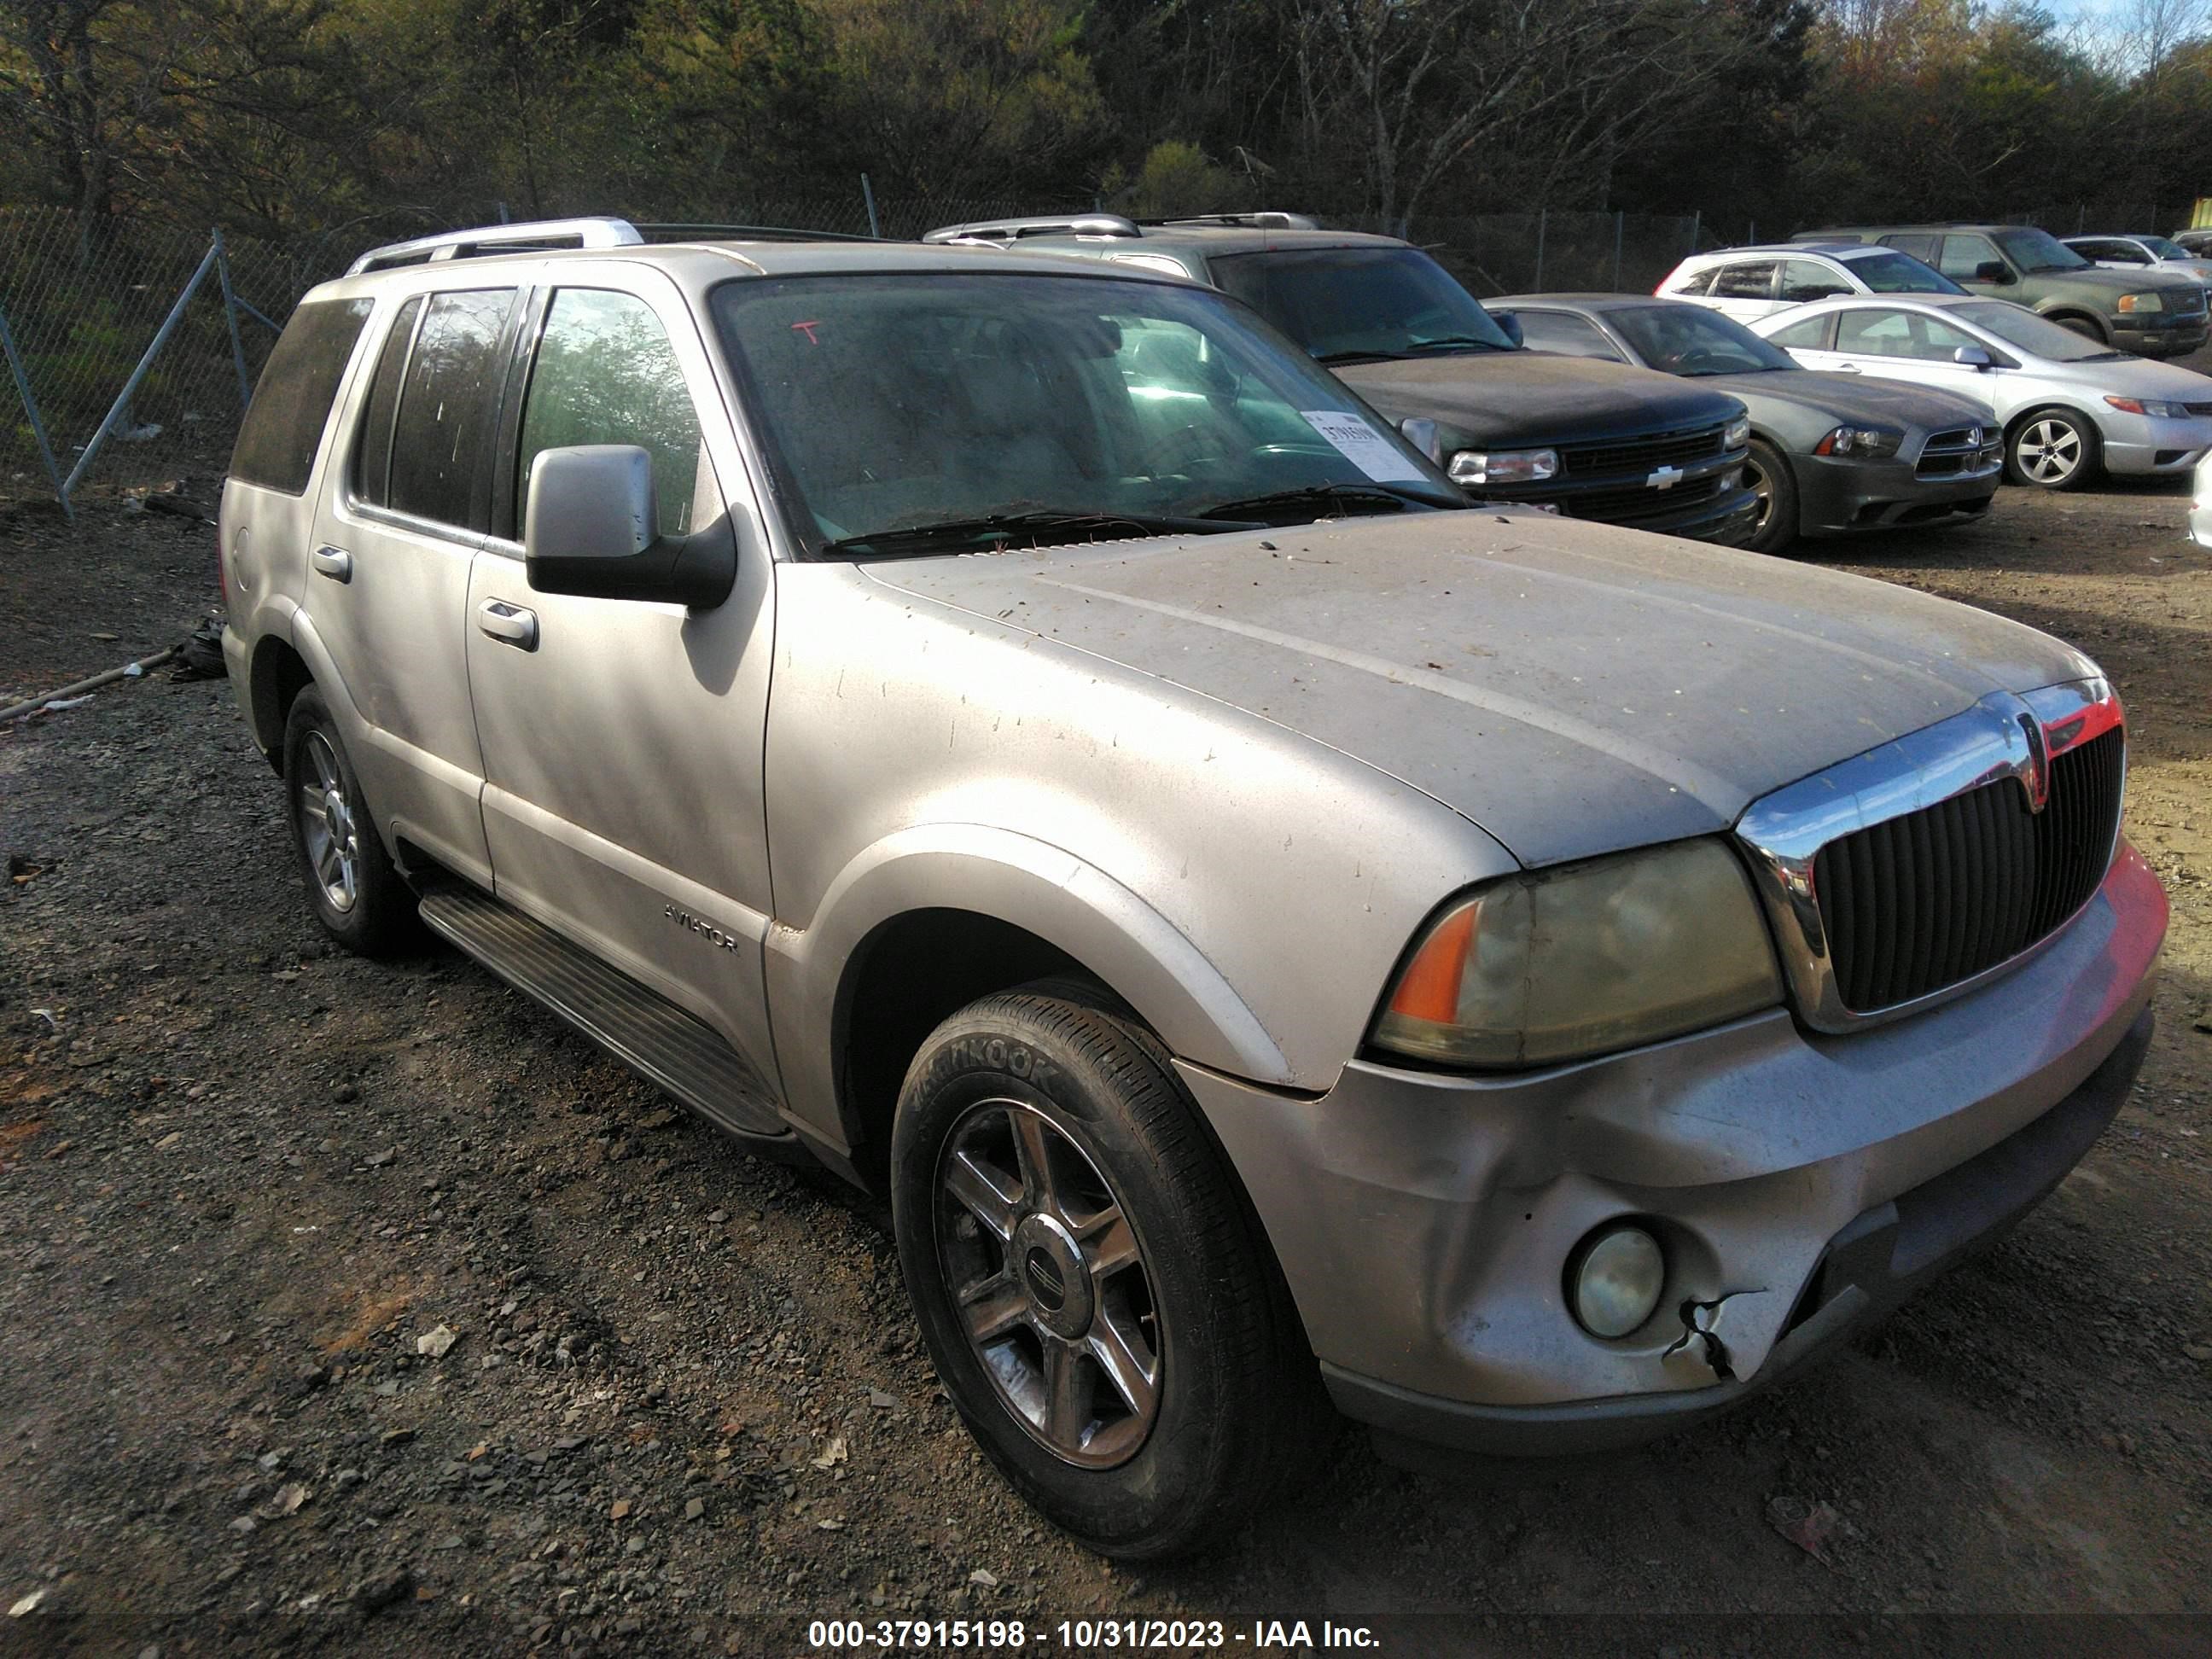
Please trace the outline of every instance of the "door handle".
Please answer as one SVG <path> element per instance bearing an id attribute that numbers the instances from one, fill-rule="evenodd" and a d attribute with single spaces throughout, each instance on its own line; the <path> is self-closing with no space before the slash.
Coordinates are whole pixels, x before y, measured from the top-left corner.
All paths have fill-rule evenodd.
<path id="1" fill-rule="evenodd" d="M 479 628 L 484 634 L 526 651 L 535 650 L 538 644 L 538 619 L 534 612 L 495 599 L 484 601 L 479 608 Z"/>
<path id="2" fill-rule="evenodd" d="M 315 548 L 310 556 L 311 566 L 319 574 L 342 583 L 349 583 L 352 574 L 352 559 L 349 551 L 333 546 L 325 545 Z"/>
<path id="3" fill-rule="evenodd" d="M 1843 362 L 1834 366 L 1834 372 L 1856 374 L 1862 372 L 1858 366 L 1853 363 Z"/>

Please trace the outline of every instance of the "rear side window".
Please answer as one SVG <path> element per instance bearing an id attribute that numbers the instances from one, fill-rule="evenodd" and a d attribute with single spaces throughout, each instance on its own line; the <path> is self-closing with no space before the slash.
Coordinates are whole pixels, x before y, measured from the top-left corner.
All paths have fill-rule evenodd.
<path id="1" fill-rule="evenodd" d="M 498 348 L 517 290 L 506 289 L 439 294 L 429 300 L 406 368 L 392 438 L 387 505 L 393 510 L 446 524 L 482 529 L 476 506 L 504 367 Z"/>
<path id="2" fill-rule="evenodd" d="M 1711 297 L 1759 300 L 1771 299 L 1778 262 L 1765 260 L 1754 262 L 1738 262 L 1723 268 L 1711 291 Z"/>
<path id="3" fill-rule="evenodd" d="M 408 300 L 398 312 L 380 353 L 364 415 L 362 435 L 356 451 L 354 494 L 359 501 L 378 507 L 387 505 L 393 422 L 403 372 L 422 302 L 420 296 Z"/>
<path id="4" fill-rule="evenodd" d="M 370 300 L 310 301 L 297 307 L 268 360 L 243 421 L 230 466 L 230 476 L 245 483 L 294 495 L 304 495 L 341 378 L 373 307 Z"/>
<path id="5" fill-rule="evenodd" d="M 1668 286 L 1664 291 L 1669 294 L 1686 295 L 1704 295 L 1709 293 L 1717 268 L 1708 268 L 1682 278 Z"/>
<path id="6" fill-rule="evenodd" d="M 1899 234 L 1884 236 L 1879 240 L 1885 245 L 1932 264 L 1936 260 L 1938 239 L 1936 235 L 1916 234 Z"/>

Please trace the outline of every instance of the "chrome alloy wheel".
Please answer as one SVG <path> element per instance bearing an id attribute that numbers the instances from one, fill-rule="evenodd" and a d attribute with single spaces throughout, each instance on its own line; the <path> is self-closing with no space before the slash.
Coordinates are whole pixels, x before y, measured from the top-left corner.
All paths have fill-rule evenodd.
<path id="1" fill-rule="evenodd" d="M 298 781 L 301 828 L 309 863 L 330 906 L 339 914 L 351 913 L 358 899 L 360 889 L 360 850 L 356 817 L 346 793 L 343 774 L 328 736 L 316 730 L 308 735 L 300 751 L 311 775 Z"/>
<path id="2" fill-rule="evenodd" d="M 1103 1176 L 1076 1142 L 1033 1106 L 994 1097 L 969 1108 L 945 1141 L 937 1181 L 935 1223 L 941 1269 L 969 1340 L 1006 1407 L 1037 1441 L 1067 1463 L 1109 1468 L 1135 1455 L 1158 1416 L 1163 1346 L 1152 1285 L 1134 1231 Z"/>
<path id="3" fill-rule="evenodd" d="M 1756 506 L 1752 537 L 1754 540 L 1767 529 L 1774 511 L 1774 483 L 1765 470 L 1753 459 L 1747 462 L 1743 469 L 1743 482 L 1753 495 Z"/>
<path id="4" fill-rule="evenodd" d="M 2072 422 L 2055 416 L 2044 416 L 2033 421 L 2018 438 L 2015 451 L 2021 471 L 2035 483 L 2048 485 L 2058 483 L 2070 477 L 2081 464 L 2083 451 L 2082 435 Z"/>

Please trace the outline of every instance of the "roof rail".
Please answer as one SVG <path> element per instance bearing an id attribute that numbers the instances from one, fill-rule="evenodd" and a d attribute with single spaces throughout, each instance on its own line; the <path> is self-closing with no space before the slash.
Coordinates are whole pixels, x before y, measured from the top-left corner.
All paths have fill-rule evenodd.
<path id="1" fill-rule="evenodd" d="M 1043 216 L 972 222 L 942 227 L 927 232 L 921 240 L 933 245 L 961 242 L 994 243 L 1014 241 L 1026 237 L 1054 234 L 1091 235 L 1122 238 L 1140 236 L 1143 233 L 1134 222 L 1120 215 L 1097 213 Z"/>
<path id="2" fill-rule="evenodd" d="M 611 218 L 577 218 L 497 225 L 439 234 L 371 249 L 359 257 L 347 270 L 348 276 L 399 266 L 504 253 L 538 252 L 563 248 L 601 248 L 641 244 L 643 237 L 629 222 Z"/>
<path id="3" fill-rule="evenodd" d="M 736 240 L 857 242 L 873 242 L 884 240 L 862 234 L 828 232 L 794 228 L 746 224 L 708 223 L 638 223 L 635 227 L 648 242 Z"/>
<path id="4" fill-rule="evenodd" d="M 1311 230 L 1322 228 L 1318 220 L 1309 215 L 1278 210 L 1260 210 L 1241 213 L 1220 213 L 1177 216 L 1156 222 L 1163 225 L 1217 225 L 1237 228 Z"/>

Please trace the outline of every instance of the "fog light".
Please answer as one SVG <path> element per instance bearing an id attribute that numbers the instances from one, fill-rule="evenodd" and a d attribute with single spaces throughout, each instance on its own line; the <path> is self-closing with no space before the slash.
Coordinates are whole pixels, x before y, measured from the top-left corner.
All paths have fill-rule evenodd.
<path id="1" fill-rule="evenodd" d="M 1656 1307 L 1664 1285 L 1665 1264 L 1659 1243 L 1650 1234 L 1637 1225 L 1611 1224 L 1595 1232 L 1580 1248 L 1569 1277 L 1575 1314 L 1579 1323 L 1593 1335 L 1609 1339 L 1625 1336 L 1644 1324 Z"/>

